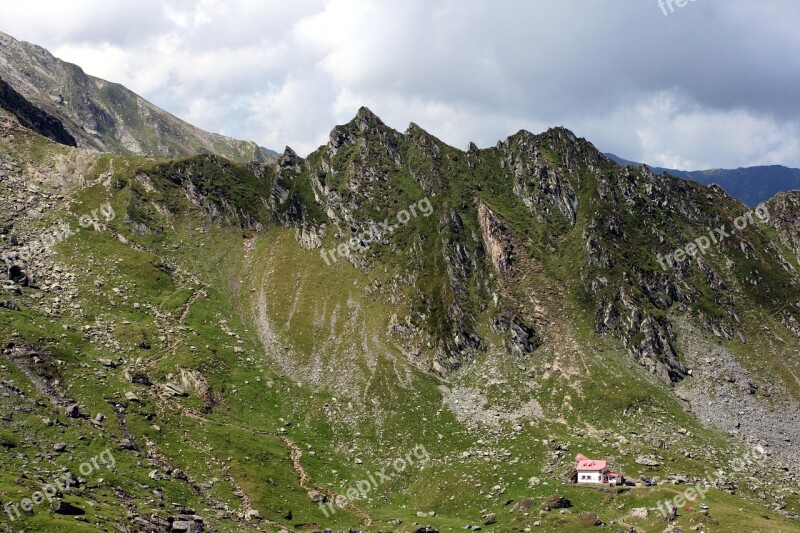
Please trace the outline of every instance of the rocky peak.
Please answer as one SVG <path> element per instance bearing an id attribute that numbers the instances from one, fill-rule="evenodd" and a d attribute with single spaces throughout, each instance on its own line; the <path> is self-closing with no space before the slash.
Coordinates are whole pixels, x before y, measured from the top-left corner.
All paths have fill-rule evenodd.
<path id="1" fill-rule="evenodd" d="M 415 122 L 411 122 L 406 130 L 405 135 L 413 137 L 416 136 L 426 136 L 433 137 L 433 136 L 417 124 Z"/>
<path id="2" fill-rule="evenodd" d="M 23 41 L 20 41 L 5 33 L 0 32 L 0 49 L 4 54 L 11 53 L 21 54 L 26 52 L 26 48 L 37 50 L 48 53 L 45 49 L 42 48 Z"/>
<path id="3" fill-rule="evenodd" d="M 372 138 L 385 140 L 388 138 L 400 137 L 400 134 L 385 124 L 379 117 L 366 107 L 362 106 L 358 111 L 354 118 L 346 124 L 335 126 L 332 130 L 329 136 L 329 142 L 327 146 L 329 152 L 334 156 L 338 149 L 342 146 L 355 144 L 358 139 Z"/>
<path id="4" fill-rule="evenodd" d="M 577 136 L 570 130 L 562 126 L 557 127 L 549 128 L 544 135 L 549 136 L 554 136 L 563 139 L 568 142 L 575 143 L 578 141 Z"/>
<path id="5" fill-rule="evenodd" d="M 293 149 L 286 145 L 284 152 L 280 157 L 277 162 L 278 166 L 282 169 L 294 169 L 299 170 L 301 162 L 301 159 L 298 155 Z"/>
<path id="6" fill-rule="evenodd" d="M 374 113 L 368 108 L 362 105 L 358 111 L 352 122 L 357 125 L 360 131 L 366 132 L 386 127 L 385 123 Z"/>
<path id="7" fill-rule="evenodd" d="M 536 142 L 537 135 L 529 131 L 524 129 L 520 129 L 520 130 L 506 139 L 502 144 L 509 145 L 516 142 L 535 144 Z"/>

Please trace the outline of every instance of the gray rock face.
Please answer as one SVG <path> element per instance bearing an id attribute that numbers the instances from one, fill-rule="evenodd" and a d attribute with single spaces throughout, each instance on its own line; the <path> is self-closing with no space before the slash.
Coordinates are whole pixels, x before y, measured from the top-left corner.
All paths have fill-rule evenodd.
<path id="1" fill-rule="evenodd" d="M 303 249 L 308 250 L 320 247 L 325 236 L 325 228 L 323 227 L 318 229 L 313 226 L 305 224 L 300 224 L 296 229 L 296 238 L 299 244 Z"/>
<path id="2" fill-rule="evenodd" d="M 788 248 L 793 251 L 798 261 L 800 261 L 800 220 L 796 215 L 800 208 L 800 191 L 794 191 L 787 193 L 780 193 L 774 198 L 763 204 L 762 207 L 767 209 L 770 216 L 768 224 L 775 229 L 782 243 Z"/>
<path id="3" fill-rule="evenodd" d="M 450 334 L 441 340 L 435 361 L 434 369 L 441 375 L 446 375 L 450 372 L 473 360 L 476 351 L 482 342 L 476 330 L 475 318 L 468 312 L 469 298 L 467 285 L 471 277 L 477 275 L 478 271 L 477 259 L 483 255 L 483 248 L 478 246 L 473 255 L 464 243 L 466 238 L 463 221 L 457 211 L 452 211 L 443 221 L 443 245 L 442 252 L 447 270 L 448 288 L 453 297 L 447 306 Z"/>
<path id="4" fill-rule="evenodd" d="M 576 193 L 568 178 L 547 163 L 533 134 L 526 131 L 522 131 L 499 144 L 504 157 L 500 166 L 514 178 L 514 193 L 520 197 L 536 219 L 542 221 L 550 219 L 557 214 L 568 220 L 571 225 L 575 223 L 579 205 Z M 563 128 L 556 128 L 545 134 L 552 137 L 551 144 L 558 143 L 563 146 L 565 140 L 573 149 L 574 153 L 569 154 L 566 162 L 569 168 L 577 165 L 580 159 L 591 158 L 593 164 L 597 159 L 597 152 L 592 148 L 583 150 L 575 135 Z"/>
<path id="5" fill-rule="evenodd" d="M 598 313 L 600 320 L 597 329 L 601 332 L 609 331 L 621 337 L 635 359 L 651 373 L 660 377 L 667 381 L 678 381 L 686 375 L 686 370 L 671 345 L 672 335 L 671 326 L 668 321 L 653 317 L 639 298 L 621 288 L 613 301 L 600 300 Z"/>
<path id="6" fill-rule="evenodd" d="M 75 139 L 66 131 L 61 121 L 38 108 L 29 102 L 4 81 L 0 78 L 0 106 L 16 116 L 22 125 L 56 142 L 69 146 L 77 146 Z"/>
<path id="7" fill-rule="evenodd" d="M 484 243 L 489 257 L 498 273 L 502 275 L 512 275 L 514 248 L 509 228 L 481 201 L 478 206 L 478 218 L 482 233 Z"/>
<path id="8" fill-rule="evenodd" d="M 542 343 L 542 341 L 534 329 L 526 324 L 520 317 L 510 317 L 509 314 L 502 314 L 494 319 L 492 326 L 492 330 L 499 334 L 507 334 L 507 339 L 506 346 L 510 352 L 517 354 L 517 356 L 522 357 L 534 352 Z"/>

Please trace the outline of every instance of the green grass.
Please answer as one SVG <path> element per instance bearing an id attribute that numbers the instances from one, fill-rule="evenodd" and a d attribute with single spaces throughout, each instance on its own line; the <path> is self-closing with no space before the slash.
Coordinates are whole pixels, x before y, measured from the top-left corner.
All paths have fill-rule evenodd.
<path id="1" fill-rule="evenodd" d="M 241 166 L 210 155 L 172 161 L 100 156 L 90 179 L 111 171 L 110 189 L 98 184 L 75 193 L 69 221 L 110 201 L 117 215 L 104 231 L 83 230 L 57 247 L 58 258 L 75 277 L 77 296 L 56 319 L 39 312 L 39 298 L 49 303 L 54 295 L 31 288 L 18 298 L 22 312 L 0 309 L 0 342 L 33 346 L 51 355 L 33 371 L 59 383 L 88 416 L 105 415 L 102 429 L 66 417 L 38 392 L 28 378 L 3 360 L 0 379 L 14 381 L 34 403 L 0 396 L 0 413 L 13 415 L 0 432 L 0 442 L 32 457 L 64 440 L 71 453 L 33 463 L 37 473 L 76 465 L 109 446 L 118 460 L 117 471 L 66 498 L 87 509 L 86 523 L 38 509 L 24 524 L 31 529 L 108 528 L 128 520 L 115 489 L 126 491 L 141 514 L 176 514 L 174 503 L 192 507 L 222 532 L 242 529 L 230 516 L 217 518 L 215 503 L 228 507 L 232 516 L 243 510 L 240 488 L 264 519 L 261 529 L 284 527 L 301 531 L 359 526 L 363 515 L 342 509 L 327 519 L 307 494 L 318 487 L 341 494 L 419 446 L 426 448 L 431 462 L 408 469 L 354 502 L 372 521 L 371 529 L 392 530 L 392 521 L 429 523 L 443 530 L 483 524 L 485 514 L 496 513 L 497 523 L 483 529 L 505 531 L 541 520 L 543 531 L 583 530 L 583 512 L 596 512 L 607 524 L 622 519 L 632 507 L 651 506 L 673 493 L 663 486 L 615 494 L 561 483 L 559 477 L 578 453 L 607 458 L 627 476 L 703 475 L 712 461 L 738 450 L 725 434 L 705 428 L 685 410 L 668 385 L 646 377 L 617 336 L 596 334 L 598 303 L 625 285 L 652 316 L 663 318 L 675 311 L 646 296 L 636 277 L 657 267 L 647 245 L 653 238 L 637 212 L 600 201 L 600 185 L 585 165 L 568 173 L 556 148 L 542 148 L 540 156 L 575 194 L 581 207 L 574 225 L 550 204 L 528 207 L 514 189 L 514 175 L 499 171 L 500 150 L 483 150 L 475 169 L 466 168 L 465 154 L 416 132 L 414 138 L 395 137 L 405 163 L 398 168 L 380 142 L 367 142 L 366 159 L 357 147 L 342 148 L 330 163 L 336 171 L 322 173 L 322 153 L 310 156 L 298 176 L 277 178 L 271 169 L 262 181 Z M 342 259 L 328 266 L 317 250 L 303 251 L 292 229 L 271 222 L 330 223 L 325 249 L 346 241 L 350 227 L 335 227 L 313 195 L 311 175 L 350 201 L 371 199 L 352 211 L 358 220 L 390 218 L 422 198 L 431 198 L 434 215 L 417 218 L 364 253 L 365 269 Z M 794 523 L 765 508 L 744 485 L 740 497 L 713 490 L 707 497 L 716 531 L 739 531 L 750 524 L 761 530 L 789 531 Z M 443 406 L 442 387 L 479 391 L 485 407 L 508 413 L 535 399 L 543 414 L 474 427 Z M 515 278 L 498 276 L 486 255 L 477 218 L 477 202 L 484 202 L 507 227 L 515 248 Z M 753 299 L 753 314 L 741 313 L 745 327 L 756 332 L 760 314 L 788 281 L 762 254 L 747 262 L 731 249 L 743 280 L 755 269 L 763 276 L 765 295 Z M 481 335 L 472 362 L 443 381 L 428 372 L 440 347 L 452 348 L 454 332 L 463 326 Z M 542 335 L 544 346 L 522 358 L 506 352 L 507 335 L 488 326 L 502 312 L 521 319 Z M 635 209 L 649 209 L 672 247 L 699 229 L 669 209 L 650 206 L 639 196 Z M 778 359 L 763 336 L 744 347 L 731 342 L 729 348 L 763 374 L 780 371 Z M 17 480 L 23 461 L 6 452 L 0 474 L 2 500 L 24 497 L 36 486 L 30 479 Z M 728 314 L 694 267 L 686 279 L 694 285 L 692 308 L 721 321 Z M 158 388 L 183 372 L 199 372 L 210 394 L 162 398 Z M 151 479 L 150 472 L 164 470 L 144 453 L 148 443 L 172 465 L 193 477 L 194 485 L 175 478 Z M 611 270 L 588 264 L 587 232 L 599 239 L 617 265 Z M 537 514 L 542 501 L 559 492 L 575 503 L 568 513 Z M 301 463 L 310 480 L 302 487 L 282 437 L 290 438 L 303 452 Z M 275 340 L 266 347 L 259 336 L 261 295 Z M 402 324 L 408 317 L 418 333 L 407 337 L 389 332 L 393 315 Z M 272 208 L 270 192 L 276 180 L 291 193 L 286 204 Z M 122 413 L 140 454 L 119 447 L 124 431 L 116 414 Z M 530 516 L 509 512 L 508 500 L 533 499 Z M 619 222 L 625 236 L 592 229 L 594 220 Z M 650 469 L 634 463 L 638 454 L 658 455 L 661 466 Z M 153 387 L 128 382 L 124 371 L 146 373 Z M 520 189 L 538 195 L 543 185 L 526 175 Z M 609 280 L 608 289 L 594 295 L 590 283 L 602 274 Z M 699 521 L 696 511 L 685 511 L 678 521 L 685 528 Z M 376 171 L 374 181 L 349 170 L 351 164 Z M 689 203 L 701 193 L 690 185 L 678 200 Z M 641 192 L 644 178 L 616 176 Z M 533 137 L 522 133 L 511 140 L 516 151 Z M 106 368 L 99 359 L 124 359 L 124 367 Z M 639 525 L 648 529 L 664 526 L 653 515 Z M 457 248 L 468 258 L 462 264 L 452 259 Z M 555 443 L 569 445 L 569 451 L 555 455 Z M 41 418 L 56 418 L 60 423 L 45 427 Z M 721 257 L 708 262 L 723 273 Z M 663 433 L 667 449 L 651 436 Z M 602 172 L 621 172 L 605 162 Z M 728 216 L 726 205 L 711 212 Z M 555 132 L 537 138 L 549 143 Z M 141 401 L 125 399 L 132 391 Z"/>

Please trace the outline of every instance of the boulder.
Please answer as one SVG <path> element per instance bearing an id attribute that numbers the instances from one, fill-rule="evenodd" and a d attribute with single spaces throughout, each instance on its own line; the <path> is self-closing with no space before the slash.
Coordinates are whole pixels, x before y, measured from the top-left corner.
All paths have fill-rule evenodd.
<path id="1" fill-rule="evenodd" d="M 553 495 L 544 502 L 542 506 L 542 510 L 548 511 L 556 509 L 564 509 L 572 506 L 572 502 L 561 495 Z"/>
<path id="2" fill-rule="evenodd" d="M 205 530 L 202 524 L 195 521 L 181 520 L 179 521 L 177 520 L 172 523 L 172 531 L 184 532 L 187 533 L 201 533 Z"/>
<path id="3" fill-rule="evenodd" d="M 651 456 L 639 455 L 635 460 L 636 464 L 645 466 L 656 467 L 660 466 L 660 463 L 656 459 Z"/>
<path id="4" fill-rule="evenodd" d="M 600 526 L 604 525 L 604 521 L 600 520 L 597 514 L 592 512 L 585 512 L 580 515 L 580 523 L 585 527 Z"/>
<path id="5" fill-rule="evenodd" d="M 532 499 L 527 497 L 523 497 L 518 500 L 511 508 L 509 511 L 511 513 L 521 513 L 526 512 L 533 507 L 534 503 Z"/>
<path id="6" fill-rule="evenodd" d="M 134 393 L 130 391 L 129 391 L 125 393 L 125 397 L 128 401 L 135 402 L 140 402 L 140 398 Z"/>
<path id="7" fill-rule="evenodd" d="M 181 397 L 187 395 L 186 390 L 182 385 L 174 382 L 170 382 L 163 385 L 163 390 L 167 393 L 172 395 Z"/>
<path id="8" fill-rule="evenodd" d="M 75 516 L 85 514 L 85 511 L 69 503 L 62 500 L 57 500 L 53 505 L 54 512 L 58 514 Z"/>
<path id="9" fill-rule="evenodd" d="M 21 310 L 18 304 L 12 300 L 9 300 L 5 301 L 0 301 L 0 308 L 4 308 L 9 310 L 12 311 L 19 311 Z"/>

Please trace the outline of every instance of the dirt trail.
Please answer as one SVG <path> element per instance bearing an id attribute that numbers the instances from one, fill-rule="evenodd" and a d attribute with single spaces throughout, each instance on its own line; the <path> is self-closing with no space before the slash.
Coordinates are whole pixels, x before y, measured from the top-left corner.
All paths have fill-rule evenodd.
<path id="1" fill-rule="evenodd" d="M 204 488 L 191 476 L 186 472 L 184 480 L 202 499 L 208 503 L 210 508 L 224 510 L 234 515 L 234 518 L 240 527 L 253 530 L 261 530 L 257 524 L 244 520 L 243 517 L 247 516 L 243 509 L 242 517 L 238 515 L 235 510 L 230 508 L 227 504 L 217 499 Z M 168 458 L 158 449 L 155 443 L 146 439 L 147 455 L 152 461 L 162 469 L 171 471 L 175 470 Z M 270 521 L 265 521 L 266 525 L 274 527 L 286 527 Z M 247 507 L 249 510 L 249 497 L 247 500 Z M 238 487 L 234 485 L 234 491 Z"/>
<path id="2" fill-rule="evenodd" d="M 636 526 L 632 524 L 626 523 L 624 520 L 628 515 L 624 517 L 617 520 L 615 524 L 628 529 L 632 529 L 638 533 L 647 533 L 647 530 L 639 526 Z"/>
<path id="3" fill-rule="evenodd" d="M 198 286 L 201 288 L 194 288 L 193 293 L 182 308 L 179 320 L 179 324 L 184 324 L 187 316 L 191 309 L 191 307 L 200 296 L 207 296 L 206 290 L 209 286 L 199 280 L 199 278 L 192 273 L 176 265 L 171 265 L 176 273 L 180 274 L 184 279 L 183 283 L 190 285 L 184 281 L 189 280 L 191 285 Z"/>
<path id="4" fill-rule="evenodd" d="M 301 461 L 303 450 L 286 436 L 273 432 L 258 430 L 231 423 L 211 420 L 197 413 L 190 409 L 159 397 L 156 401 L 164 409 L 170 409 L 177 412 L 181 415 L 205 424 L 214 425 L 228 429 L 233 429 L 251 434 L 279 438 L 287 448 L 293 469 L 297 474 L 300 487 L 305 490 L 309 491 L 313 490 L 325 495 L 332 502 L 337 501 L 346 502 L 345 508 L 362 519 L 362 526 L 366 527 L 370 525 L 372 521 L 368 514 L 342 495 L 340 495 L 326 487 L 316 485 L 302 466 Z M 229 472 L 227 466 L 221 464 L 214 457 L 213 453 L 209 451 L 206 455 L 224 472 L 236 495 L 242 499 L 242 513 L 246 516 L 247 511 L 252 510 L 250 498 Z"/>
<path id="5" fill-rule="evenodd" d="M 292 460 L 293 467 L 299 478 L 299 483 L 302 488 L 307 490 L 309 488 L 307 484 L 309 477 L 300 463 L 303 451 L 292 441 L 288 437 L 282 436 L 281 439 L 289 450 L 291 460 Z"/>
<path id="6" fill-rule="evenodd" d="M 345 502 L 344 508 L 361 518 L 361 525 L 364 527 L 369 527 L 373 521 L 368 514 L 357 506 L 350 500 L 344 496 L 340 495 L 329 489 L 309 483 L 311 479 L 302 466 L 300 462 L 303 453 L 301 449 L 292 441 L 288 437 L 282 436 L 281 439 L 289 450 L 294 469 L 298 476 L 300 485 L 304 490 L 315 490 L 325 495 L 328 500 L 332 504 L 336 504 L 336 502 Z"/>

